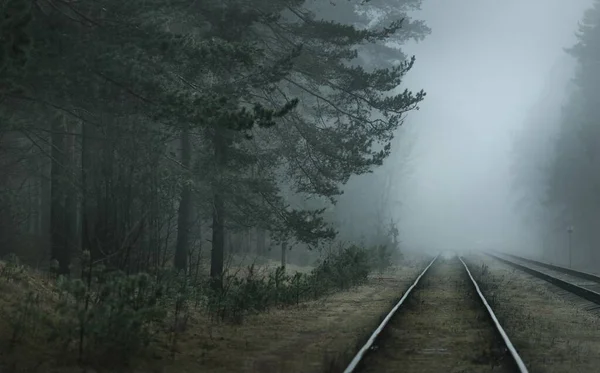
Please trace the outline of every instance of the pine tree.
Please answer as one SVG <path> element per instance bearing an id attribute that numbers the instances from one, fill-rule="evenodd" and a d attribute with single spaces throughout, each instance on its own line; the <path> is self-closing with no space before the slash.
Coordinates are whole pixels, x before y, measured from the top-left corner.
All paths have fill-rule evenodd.
<path id="1" fill-rule="evenodd" d="M 30 59 L 30 55 L 32 47 L 32 38 L 30 34 L 30 30 L 32 21 L 32 3 L 25 0 L 4 0 L 0 2 L 0 30 L 2 37 L 0 45 L 0 97 L 8 93 L 14 93 L 23 89 L 20 83 L 20 75 L 24 73 L 26 66 Z"/>
<path id="2" fill-rule="evenodd" d="M 577 60 L 577 69 L 575 79 L 575 89 L 563 113 L 562 123 L 556 145 L 554 160 L 549 177 L 548 202 L 550 206 L 559 211 L 558 222 L 558 230 L 566 232 L 566 226 L 575 225 L 573 257 L 576 262 L 579 255 L 585 254 L 598 259 L 594 245 L 598 238 L 598 222 L 600 222 L 600 199 L 598 199 L 598 189 L 600 185 L 600 176 L 597 171 L 599 164 L 600 150 L 597 145 L 600 140 L 600 128 L 597 124 L 600 112 L 600 3 L 596 1 L 591 9 L 586 12 L 580 26 L 577 36 L 578 42 L 567 51 Z"/>
<path id="3" fill-rule="evenodd" d="M 225 232 L 260 228 L 278 242 L 317 244 L 336 235 L 323 217 L 351 175 L 366 173 L 382 163 L 391 150 L 390 142 L 408 111 L 415 109 L 425 93 L 396 92 L 414 60 L 400 57 L 375 68 L 361 66 L 359 57 L 366 46 L 381 47 L 388 41 L 403 41 L 412 34 L 400 20 L 365 29 L 315 17 L 309 2 L 269 0 L 187 1 L 115 1 L 38 3 L 10 0 L 23 6 L 2 25 L 7 36 L 1 57 L 2 111 L 11 113 L 10 129 L 17 129 L 36 150 L 35 160 L 51 163 L 52 197 L 52 254 L 65 274 L 78 245 L 91 252 L 91 261 L 131 271 L 150 270 L 172 264 L 180 270 L 187 269 L 192 234 L 202 228 L 195 226 L 194 216 L 213 221 L 212 274 L 218 287 L 223 268 Z M 295 202 L 313 197 L 309 204 Z M 177 226 L 176 240 L 170 232 Z"/>
<path id="4" fill-rule="evenodd" d="M 390 93 L 401 83 L 402 78 L 412 65 L 414 60 L 396 61 L 396 66 L 368 71 L 356 63 L 358 54 L 356 49 L 362 45 L 373 45 L 387 41 L 402 29 L 399 20 L 379 29 L 363 30 L 336 22 L 319 20 L 301 2 L 294 6 L 289 6 L 286 12 L 263 21 L 264 27 L 257 29 L 255 41 L 276 55 L 285 56 L 288 51 L 298 49 L 300 53 L 292 62 L 289 73 L 283 76 L 280 82 L 268 90 L 257 90 L 254 94 L 264 96 L 264 102 L 284 104 L 292 97 L 300 98 L 299 109 L 282 118 L 272 132 L 255 134 L 270 145 L 271 157 L 282 158 L 284 163 L 272 165 L 278 169 L 277 180 L 281 187 L 288 185 L 296 194 L 325 196 L 332 201 L 342 192 L 341 186 L 353 175 L 369 172 L 374 166 L 380 165 L 389 153 L 394 132 L 402 123 L 405 113 L 415 108 L 424 96 L 423 91 L 416 94 L 406 91 L 399 94 Z M 314 209 L 297 211 L 304 217 L 287 220 L 304 223 L 323 224 L 322 214 L 326 211 L 326 204 Z M 333 230 L 316 229 L 315 238 L 333 237 Z M 271 229 L 280 242 L 286 242 L 289 237 L 283 228 L 278 231 Z M 311 238 L 305 233 L 300 240 L 305 242 Z M 294 224 L 288 225 L 287 230 L 293 231 Z"/>
<path id="5" fill-rule="evenodd" d="M 345 183 L 351 175 L 369 172 L 371 167 L 380 165 L 390 152 L 390 143 L 396 130 L 402 123 L 407 112 L 416 108 L 424 96 L 424 92 L 413 93 L 407 90 L 400 93 L 394 93 L 413 64 L 415 59 L 399 62 L 395 67 L 378 69 L 371 71 L 353 63 L 357 56 L 356 45 L 383 43 L 401 28 L 401 21 L 394 22 L 385 28 L 374 30 L 359 30 L 352 26 L 317 19 L 315 15 L 304 9 L 298 7 L 289 9 L 292 14 L 285 19 L 281 19 L 270 28 L 262 41 L 271 49 L 280 50 L 289 45 L 302 45 L 302 53 L 296 60 L 291 74 L 283 79 L 284 83 L 274 92 L 266 94 L 266 99 L 276 102 L 284 102 L 289 97 L 298 97 L 301 101 L 298 112 L 285 118 L 282 123 L 285 129 L 279 131 L 282 150 L 288 161 L 289 174 L 293 176 L 297 192 L 333 197 L 341 192 L 340 185 Z"/>

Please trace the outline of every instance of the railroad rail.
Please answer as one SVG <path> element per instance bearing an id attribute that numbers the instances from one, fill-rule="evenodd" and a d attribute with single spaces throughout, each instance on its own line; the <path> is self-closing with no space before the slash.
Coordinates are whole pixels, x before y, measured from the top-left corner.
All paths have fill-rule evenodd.
<path id="1" fill-rule="evenodd" d="M 599 306 L 600 305 L 600 276 L 563 267 L 531 259 L 521 257 L 511 254 L 485 253 L 489 256 L 509 265 L 550 283 L 568 292 L 576 295 Z M 596 309 L 599 307 L 595 306 L 588 309 Z"/>
<path id="2" fill-rule="evenodd" d="M 595 274 L 590 273 L 576 270 L 569 268 L 548 263 L 507 253 L 503 255 L 525 262 L 546 268 L 554 270 L 560 272 L 578 277 L 584 279 L 600 283 L 600 276 Z"/>
<path id="3" fill-rule="evenodd" d="M 414 354 L 397 355 L 399 343 L 405 349 L 417 348 L 411 345 L 410 337 L 421 334 L 417 342 L 438 343 L 439 341 L 426 341 L 430 338 L 424 330 L 418 330 L 415 334 L 404 329 L 429 323 L 431 314 L 441 314 L 442 323 L 448 324 L 447 317 L 456 317 L 456 319 L 467 319 L 478 323 L 482 322 L 479 317 L 465 317 L 464 312 L 483 312 L 490 318 L 483 329 L 481 325 L 473 326 L 467 332 L 472 331 L 479 338 L 483 338 L 481 330 L 487 330 L 487 335 L 493 340 L 489 346 L 501 346 L 499 361 L 502 366 L 499 371 L 527 373 L 526 367 L 478 286 L 467 265 L 460 256 L 446 260 L 439 260 L 439 254 L 423 270 L 371 335 L 365 344 L 361 347 L 343 373 L 352 373 L 372 371 L 382 372 L 401 368 L 408 371 L 402 358 L 413 359 L 412 364 L 421 364 L 426 362 L 414 360 Z M 437 351 L 428 347 L 428 355 L 420 358 L 432 363 L 436 363 L 434 354 L 448 356 L 452 355 L 455 362 L 468 358 L 459 352 Z M 478 295 L 476 301 L 465 295 L 464 286 Z M 459 327 L 454 332 L 458 341 L 462 341 L 465 337 L 459 334 L 466 330 Z M 405 317 L 410 314 L 414 317 L 403 324 L 396 319 Z M 440 360 L 438 368 L 450 368 L 443 366 L 445 362 Z M 412 312 L 416 303 L 420 312 Z M 381 353 L 389 344 L 388 353 Z M 401 308 L 406 308 L 406 312 L 398 313 Z M 430 308 L 423 311 L 423 303 Z M 428 304 L 422 298 L 430 297 Z M 382 365 L 376 361 L 387 360 Z M 448 338 L 446 334 L 442 333 L 441 338 Z M 468 302 L 476 302 L 475 307 Z M 389 353 L 396 355 L 390 358 Z M 426 280 L 430 283 L 423 284 Z"/>

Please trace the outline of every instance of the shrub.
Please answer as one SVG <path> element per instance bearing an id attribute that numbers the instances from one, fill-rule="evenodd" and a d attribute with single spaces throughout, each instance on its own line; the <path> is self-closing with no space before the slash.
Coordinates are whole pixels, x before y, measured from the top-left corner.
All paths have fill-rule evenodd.
<path id="1" fill-rule="evenodd" d="M 372 269 L 382 273 L 389 268 L 392 262 L 398 262 L 401 258 L 401 254 L 398 250 L 392 249 L 390 245 L 386 244 L 379 244 L 371 248 L 369 253 L 371 258 L 371 265 Z"/>
<path id="2" fill-rule="evenodd" d="M 327 284 L 327 290 L 334 288 L 335 289 L 344 290 L 357 285 L 364 283 L 372 269 L 370 256 L 368 250 L 354 245 L 347 247 L 340 247 L 338 250 L 330 251 L 311 273 L 314 276 Z"/>
<path id="3" fill-rule="evenodd" d="M 317 265 L 310 273 L 297 273 L 290 275 L 285 273 L 285 269 L 281 267 L 262 275 L 258 273 L 254 265 L 249 265 L 246 276 L 240 277 L 236 274 L 227 276 L 224 280 L 224 287 L 222 291 L 213 293 L 209 296 L 208 308 L 212 315 L 221 320 L 226 320 L 240 323 L 247 314 L 267 311 L 273 307 L 284 307 L 292 305 L 297 305 L 302 301 L 318 298 L 337 290 L 345 290 L 365 282 L 373 267 L 372 251 L 354 245 L 347 247 L 340 246 L 337 250 L 330 251 Z"/>
<path id="4" fill-rule="evenodd" d="M 3 264 L 0 264 L 0 277 L 10 282 L 20 279 L 21 275 L 24 273 L 25 268 L 20 262 L 19 258 L 15 254 L 11 253 L 6 256 Z"/>
<path id="5" fill-rule="evenodd" d="M 87 284 L 80 279 L 70 280 L 60 276 L 57 284 L 61 299 L 56 306 L 58 320 L 53 331 L 52 338 L 67 348 L 75 343 L 78 347 L 79 357 L 82 361 L 97 360 L 93 362 L 116 360 L 126 362 L 143 348 L 148 346 L 155 326 L 160 326 L 166 315 L 165 307 L 161 304 L 165 295 L 165 285 L 151 279 L 148 274 L 142 273 L 128 276 L 118 272 L 111 272 Z"/>
<path id="6" fill-rule="evenodd" d="M 339 247 L 327 253 L 309 273 L 287 274 L 284 268 L 260 272 L 254 264 L 249 265 L 244 274 L 229 274 L 224 280 L 224 288 L 219 291 L 212 290 L 206 277 L 192 283 L 192 277 L 170 270 L 158 271 L 152 274 L 140 273 L 129 275 L 119 271 L 109 271 L 101 265 L 89 266 L 89 255 L 83 255 L 83 270 L 80 278 L 58 277 L 44 300 L 32 292 L 18 302 L 17 307 L 8 314 L 13 331 L 11 346 L 31 336 L 54 344 L 59 356 L 76 355 L 81 363 L 99 368 L 113 362 L 124 366 L 153 343 L 159 333 L 168 334 L 172 355 L 176 350 L 178 337 L 185 329 L 192 304 L 205 309 L 214 319 L 239 323 L 249 314 L 266 312 L 275 307 L 286 307 L 365 283 L 373 268 L 381 268 L 387 256 L 382 256 L 380 249 L 367 249 L 353 245 Z M 23 270 L 16 257 L 11 256 L 0 274 L 7 281 L 16 281 Z"/>

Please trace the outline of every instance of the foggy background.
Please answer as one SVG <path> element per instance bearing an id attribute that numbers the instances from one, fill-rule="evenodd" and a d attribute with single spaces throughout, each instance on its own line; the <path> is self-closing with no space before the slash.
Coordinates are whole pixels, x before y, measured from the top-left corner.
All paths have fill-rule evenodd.
<path id="1" fill-rule="evenodd" d="M 404 49 L 408 55 L 415 54 L 418 61 L 405 82 L 411 88 L 424 88 L 428 95 L 420 111 L 411 113 L 407 122 L 414 140 L 409 173 L 402 168 L 391 172 L 406 173 L 400 178 L 402 207 L 400 227 L 405 246 L 436 249 L 487 248 L 533 252 L 541 245 L 536 223 L 527 219 L 527 211 L 520 207 L 523 202 L 511 171 L 515 160 L 513 154 L 515 135 L 527 129 L 532 117 L 558 115 L 565 92 L 564 88 L 572 76 L 573 59 L 562 49 L 574 45 L 578 22 L 592 2 L 583 0 L 530 0 L 526 1 L 428 0 L 414 16 L 425 21 L 433 31 L 423 42 L 407 44 Z M 553 137 L 551 121 L 547 120 L 548 125 L 539 135 L 541 139 Z M 556 105 L 540 107 L 540 100 L 547 106 L 549 96 Z"/>

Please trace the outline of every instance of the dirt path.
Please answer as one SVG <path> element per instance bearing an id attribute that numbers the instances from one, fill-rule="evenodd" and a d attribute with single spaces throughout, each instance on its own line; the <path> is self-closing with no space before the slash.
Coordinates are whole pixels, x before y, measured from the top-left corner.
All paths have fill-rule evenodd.
<path id="1" fill-rule="evenodd" d="M 363 342 L 409 286 L 427 262 L 423 261 L 417 266 L 406 266 L 400 267 L 380 278 L 375 277 L 368 284 L 346 292 L 335 294 L 324 300 L 306 303 L 301 306 L 250 317 L 240 326 L 212 324 L 206 320 L 196 320 L 191 327 L 194 333 L 189 333 L 180 343 L 180 352 L 174 362 L 161 362 L 161 367 L 144 366 L 139 372 L 183 373 L 211 372 L 220 373 L 244 372 L 271 373 L 306 373 L 336 371 L 342 369 L 358 348 L 358 344 Z"/>
<path id="2" fill-rule="evenodd" d="M 485 293 L 489 294 L 488 299 L 492 301 L 495 312 L 512 341 L 532 373 L 540 372 L 549 373 L 570 372 L 598 372 L 600 364 L 600 319 L 597 313 L 586 311 L 582 305 L 585 301 L 573 301 L 573 296 L 565 297 L 565 292 L 551 284 L 483 255 L 469 257 L 469 262 L 478 268 L 473 275 L 478 277 Z"/>
<path id="3" fill-rule="evenodd" d="M 447 372 L 451 373 L 466 372 L 493 372 L 498 373 L 514 371 L 512 363 L 505 354 L 503 346 L 477 296 L 473 291 L 471 283 L 461 262 L 455 257 L 450 259 L 439 259 L 430 269 L 408 302 L 391 322 L 390 326 L 383 334 L 377 350 L 365 359 L 363 372 L 373 373 L 400 372 Z"/>

